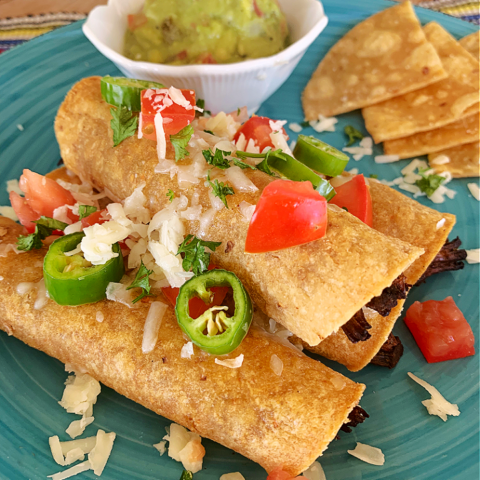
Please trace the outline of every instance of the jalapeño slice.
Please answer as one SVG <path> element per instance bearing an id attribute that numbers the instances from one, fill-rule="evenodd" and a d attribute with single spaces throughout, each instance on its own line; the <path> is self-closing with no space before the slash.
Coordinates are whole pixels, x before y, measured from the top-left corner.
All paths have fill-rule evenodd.
<path id="1" fill-rule="evenodd" d="M 163 84 L 151 81 L 139 80 L 122 77 L 116 77 L 106 76 L 101 79 L 101 90 L 102 98 L 109 104 L 118 107 L 123 107 L 123 106 L 132 111 L 137 112 L 141 111 L 141 91 L 150 88 L 154 89 L 161 88 L 166 88 Z"/>
<path id="2" fill-rule="evenodd" d="M 307 136 L 300 134 L 293 152 L 295 158 L 310 168 L 322 174 L 334 177 L 341 174 L 344 170 L 349 160 L 347 155 L 333 147 L 312 136 Z"/>
<path id="3" fill-rule="evenodd" d="M 124 265 L 121 250 L 118 244 L 113 244 L 113 251 L 119 255 L 102 265 L 91 265 L 80 253 L 69 256 L 64 254 L 77 248 L 84 236 L 82 231 L 61 237 L 52 243 L 45 257 L 43 269 L 46 288 L 50 296 L 57 304 L 73 306 L 96 302 L 105 298 L 107 285 L 111 282 L 117 282 L 122 278 L 124 271 Z"/>
<path id="4" fill-rule="evenodd" d="M 214 355 L 222 355 L 230 353 L 238 347 L 248 332 L 253 316 L 253 309 L 250 296 L 237 276 L 230 271 L 215 269 L 192 278 L 181 287 L 177 300 L 175 310 L 178 322 L 181 328 L 194 344 L 203 350 Z M 233 291 L 233 298 L 235 305 L 233 316 L 227 316 L 226 307 L 216 306 L 212 307 L 195 320 L 189 315 L 189 300 L 196 296 L 200 298 L 206 303 L 211 303 L 213 292 L 209 289 L 213 287 L 230 287 Z"/>

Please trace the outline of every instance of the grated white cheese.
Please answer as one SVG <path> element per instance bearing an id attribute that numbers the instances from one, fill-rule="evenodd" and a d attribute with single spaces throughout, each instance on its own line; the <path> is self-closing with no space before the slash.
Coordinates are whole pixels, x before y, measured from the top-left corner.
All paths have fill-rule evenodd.
<path id="1" fill-rule="evenodd" d="M 370 464 L 379 466 L 384 465 L 385 461 L 385 457 L 381 449 L 357 442 L 356 446 L 354 450 L 347 450 L 348 453 L 357 458 L 365 462 Z"/>
<path id="2" fill-rule="evenodd" d="M 163 456 L 166 451 L 166 441 L 164 440 L 158 443 L 153 445 L 154 448 L 157 449 L 160 454 L 160 456 Z"/>
<path id="3" fill-rule="evenodd" d="M 43 278 L 36 283 L 37 294 L 37 297 L 34 303 L 34 309 L 39 310 L 41 309 L 47 304 L 48 300 L 48 296 L 44 280 L 44 278 Z"/>
<path id="4" fill-rule="evenodd" d="M 12 180 L 7 180 L 6 185 L 6 189 L 7 193 L 14 192 L 23 197 L 24 193 L 20 188 L 18 179 L 10 179 Z"/>
<path id="5" fill-rule="evenodd" d="M 23 132 L 24 130 L 24 129 L 23 125 L 19 124 L 16 125 L 16 126 L 19 131 Z"/>
<path id="6" fill-rule="evenodd" d="M 36 287 L 34 282 L 22 282 L 17 285 L 16 290 L 19 295 L 23 295 L 29 292 Z"/>
<path id="7" fill-rule="evenodd" d="M 77 222 L 67 226 L 64 230 L 65 235 L 68 235 L 74 233 L 81 232 L 83 228 L 82 225 L 81 221 L 80 221 L 78 222 Z"/>
<path id="8" fill-rule="evenodd" d="M 273 145 L 275 149 L 280 149 L 285 153 L 289 155 L 293 155 L 288 145 L 287 141 L 287 137 L 280 131 L 275 131 L 277 132 L 273 132 L 269 135 Z"/>
<path id="9" fill-rule="evenodd" d="M 292 140 L 289 145 L 290 151 L 291 149 L 292 153 L 295 148 L 297 143 L 295 140 Z"/>
<path id="10" fill-rule="evenodd" d="M 277 121 L 269 120 L 269 125 L 273 133 L 274 132 L 278 132 L 282 131 L 283 126 L 288 122 L 285 120 L 279 120 Z"/>
<path id="11" fill-rule="evenodd" d="M 233 472 L 235 473 L 231 473 L 223 474 L 220 478 L 220 480 L 245 480 L 244 476 L 241 473 L 237 472 Z"/>
<path id="12" fill-rule="evenodd" d="M 295 133 L 300 133 L 303 129 L 303 128 L 300 124 L 296 123 L 290 123 L 288 126 L 290 130 L 294 132 Z"/>
<path id="13" fill-rule="evenodd" d="M 0 215 L 10 219 L 17 222 L 19 220 L 12 206 L 0 206 Z"/>
<path id="14" fill-rule="evenodd" d="M 335 132 L 335 126 L 338 122 L 338 119 L 334 117 L 326 117 L 320 114 L 317 121 L 313 121 L 309 122 L 311 126 L 315 131 L 319 133 L 326 132 Z"/>
<path id="15" fill-rule="evenodd" d="M 326 477 L 322 467 L 318 461 L 315 461 L 307 470 L 303 472 L 302 476 L 307 478 L 309 480 L 326 480 Z"/>
<path id="16" fill-rule="evenodd" d="M 90 463 L 87 459 L 87 461 L 76 465 L 68 469 L 49 476 L 47 476 L 53 480 L 63 480 L 79 474 L 86 471 L 91 469 Z"/>
<path id="17" fill-rule="evenodd" d="M 96 403 L 97 398 L 101 391 L 100 383 L 88 374 L 77 374 L 68 377 L 65 383 L 66 386 L 61 400 L 59 403 L 62 407 L 66 409 L 68 413 L 74 413 L 80 415 L 88 414 L 91 407 Z"/>
<path id="18" fill-rule="evenodd" d="M 402 175 L 406 176 L 415 172 L 415 170 L 425 169 L 429 167 L 426 161 L 417 159 L 414 159 L 405 167 L 401 170 Z"/>
<path id="19" fill-rule="evenodd" d="M 238 140 L 237 138 L 236 146 L 237 150 L 244 151 L 246 147 L 247 143 L 245 136 L 243 133 L 240 133 Z"/>
<path id="20" fill-rule="evenodd" d="M 278 376 L 281 376 L 283 371 L 284 365 L 282 361 L 276 354 L 272 354 L 270 361 L 270 367 L 274 373 Z"/>
<path id="21" fill-rule="evenodd" d="M 104 315 L 101 311 L 97 311 L 96 313 L 96 317 L 95 317 L 98 322 L 102 323 L 104 320 Z"/>
<path id="22" fill-rule="evenodd" d="M 157 147 L 157 155 L 159 160 L 162 160 L 166 158 L 166 140 L 163 125 L 163 118 L 160 112 L 156 112 L 154 119 L 154 123 L 156 131 Z"/>
<path id="23" fill-rule="evenodd" d="M 175 460 L 182 463 L 183 467 L 187 470 L 196 473 L 202 469 L 203 463 L 203 459 L 205 455 L 205 450 L 201 443 L 201 437 L 197 434 L 193 432 L 190 432 L 182 426 L 172 423 L 167 431 L 169 433 L 163 438 L 169 442 L 168 455 Z"/>
<path id="24" fill-rule="evenodd" d="M 188 342 L 182 347 L 181 352 L 181 358 L 184 358 L 191 359 L 191 358 L 194 354 L 193 344 L 192 342 Z"/>
<path id="25" fill-rule="evenodd" d="M 69 426 L 66 430 L 66 433 L 73 439 L 83 434 L 87 426 L 93 423 L 95 417 L 89 416 L 84 415 L 80 420 L 76 420 L 71 422 Z"/>
<path id="26" fill-rule="evenodd" d="M 146 224 L 150 222 L 151 218 L 149 209 L 144 206 L 147 202 L 147 198 L 143 192 L 143 188 L 147 184 L 143 183 L 136 188 L 134 190 L 131 195 L 124 200 L 123 204 L 124 214 L 130 219 L 135 222 L 140 223 Z"/>
<path id="27" fill-rule="evenodd" d="M 130 308 L 134 308 L 135 305 L 132 303 L 135 298 L 133 290 L 127 290 L 128 286 L 127 284 L 121 283 L 110 282 L 107 286 L 106 292 L 106 296 L 107 300 L 118 302 Z"/>
<path id="28" fill-rule="evenodd" d="M 244 354 L 242 354 L 237 357 L 232 359 L 220 360 L 219 358 L 215 358 L 215 363 L 222 366 L 234 369 L 236 368 L 240 368 L 242 366 L 244 358 Z"/>
<path id="29" fill-rule="evenodd" d="M 67 456 L 70 451 L 77 450 L 81 450 L 84 454 L 88 454 L 96 445 L 96 436 L 91 436 L 93 437 L 89 437 L 81 439 L 62 442 L 60 442 L 63 456 Z"/>
<path id="30" fill-rule="evenodd" d="M 430 161 L 431 164 L 436 165 L 441 165 L 446 164 L 450 162 L 450 158 L 448 156 L 444 155 L 439 155 Z"/>
<path id="31" fill-rule="evenodd" d="M 256 206 L 249 203 L 250 202 L 243 201 L 239 204 L 239 208 L 242 215 L 245 219 L 246 221 L 250 222 L 254 212 L 255 212 Z"/>
<path id="32" fill-rule="evenodd" d="M 240 167 L 236 166 L 232 166 L 226 170 L 225 174 L 228 180 L 233 186 L 236 192 L 255 192 L 259 190 L 252 181 L 248 178 Z"/>
<path id="33" fill-rule="evenodd" d="M 51 450 L 52 456 L 56 463 L 62 466 L 65 466 L 65 460 L 64 456 L 62 452 L 62 448 L 60 444 L 59 437 L 57 436 L 51 436 L 53 437 L 49 437 L 49 445 Z"/>
<path id="34" fill-rule="evenodd" d="M 369 148 L 369 149 L 373 148 L 373 141 L 372 137 L 369 137 L 367 136 L 362 139 L 361 140 L 359 143 L 360 146 L 365 148 Z"/>
<path id="35" fill-rule="evenodd" d="M 437 230 L 441 228 L 445 225 L 446 220 L 447 219 L 443 218 L 438 222 L 437 223 L 436 228 Z"/>
<path id="36" fill-rule="evenodd" d="M 176 88 L 172 86 L 168 90 L 168 94 L 172 101 L 177 104 L 181 106 L 186 110 L 190 110 L 193 108 L 189 101 L 185 98 L 181 90 Z"/>
<path id="37" fill-rule="evenodd" d="M 156 301 L 151 304 L 145 321 L 143 337 L 142 344 L 142 351 L 144 354 L 152 351 L 156 344 L 158 338 L 158 334 L 162 321 L 164 315 L 167 309 L 167 305 L 158 301 Z"/>
<path id="38" fill-rule="evenodd" d="M 431 395 L 431 399 L 422 401 L 422 403 L 427 409 L 429 414 L 439 416 L 443 421 L 447 421 L 447 415 L 455 416 L 459 416 L 460 412 L 456 404 L 452 404 L 445 399 L 436 388 L 409 372 L 408 371 L 408 376 L 428 391 Z"/>
<path id="39" fill-rule="evenodd" d="M 473 249 L 469 250 L 466 250 L 467 255 L 466 260 L 469 264 L 473 264 L 480 263 L 480 249 Z"/>
<path id="40" fill-rule="evenodd" d="M 474 183 L 468 183 L 467 186 L 470 192 L 474 198 L 478 201 L 480 201 L 480 189 L 478 185 Z M 1 206 L 0 209 L 2 208 Z M 0 213 L 1 215 L 1 210 Z"/>
<path id="41" fill-rule="evenodd" d="M 96 445 L 91 451 L 88 456 L 88 460 L 95 475 L 100 476 L 102 473 L 105 467 L 112 450 L 116 434 L 113 432 L 107 434 L 102 430 L 98 430 L 96 440 Z"/>
<path id="42" fill-rule="evenodd" d="M 379 155 L 374 157 L 375 162 L 379 164 L 392 163 L 397 161 L 400 159 L 398 155 Z"/>

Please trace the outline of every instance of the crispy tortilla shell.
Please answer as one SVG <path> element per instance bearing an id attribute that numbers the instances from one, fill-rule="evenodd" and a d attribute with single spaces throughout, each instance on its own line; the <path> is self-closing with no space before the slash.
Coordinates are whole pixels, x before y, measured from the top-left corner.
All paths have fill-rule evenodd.
<path id="1" fill-rule="evenodd" d="M 464 48 L 478 61 L 479 57 L 480 31 L 477 31 L 459 40 L 460 45 Z"/>
<path id="2" fill-rule="evenodd" d="M 477 140 L 476 142 L 471 143 L 439 151 L 428 156 L 429 164 L 437 173 L 441 173 L 447 171 L 451 173 L 453 178 L 480 177 L 480 171 L 479 144 Z M 435 163 L 435 158 L 441 155 L 448 156 L 450 162 L 440 165 Z"/>

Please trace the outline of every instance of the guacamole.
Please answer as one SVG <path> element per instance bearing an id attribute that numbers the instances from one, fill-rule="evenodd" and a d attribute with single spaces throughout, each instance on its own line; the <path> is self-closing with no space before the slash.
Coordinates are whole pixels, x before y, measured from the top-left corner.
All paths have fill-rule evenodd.
<path id="1" fill-rule="evenodd" d="M 274 55 L 285 48 L 289 44 L 288 35 L 288 28 L 285 17 L 275 0 L 146 0 L 142 11 L 138 14 L 128 16 L 128 26 L 125 38 L 124 55 L 134 60 L 175 65 L 210 63 L 230 63 Z"/>

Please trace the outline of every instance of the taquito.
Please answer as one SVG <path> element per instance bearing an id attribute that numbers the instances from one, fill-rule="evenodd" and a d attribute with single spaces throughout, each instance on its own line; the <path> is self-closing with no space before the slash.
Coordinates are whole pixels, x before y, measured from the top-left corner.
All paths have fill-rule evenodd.
<path id="1" fill-rule="evenodd" d="M 425 252 L 404 272 L 408 285 L 415 285 L 442 248 L 456 221 L 456 217 L 452 214 L 439 212 L 429 208 L 374 179 L 369 179 L 370 191 L 372 199 L 373 215 L 373 228 L 389 236 L 397 238 L 417 247 L 422 248 Z M 405 300 L 400 299 L 388 316 L 384 317 L 371 309 L 368 314 L 367 320 L 372 327 L 369 331 L 371 337 L 365 342 L 352 343 L 341 330 L 331 335 L 317 346 L 311 347 L 304 343 L 307 349 L 344 365 L 351 371 L 358 371 L 368 365 L 389 337 L 396 321 L 401 314 Z"/>
<path id="2" fill-rule="evenodd" d="M 140 302 L 133 308 L 107 300 L 77 307 L 60 306 L 50 299 L 42 309 L 33 308 L 38 294 L 33 290 L 22 296 L 16 292 L 20 282 L 36 282 L 43 278 L 42 263 L 47 247 L 17 255 L 12 251 L 0 259 L 0 328 L 9 334 L 61 361 L 82 368 L 95 378 L 119 393 L 207 438 L 217 442 L 253 460 L 269 471 L 278 466 L 295 476 L 306 469 L 326 449 L 361 398 L 365 386 L 354 382 L 294 349 L 277 342 L 258 329 L 253 328 L 232 356 L 244 355 L 243 365 L 235 370 L 216 364 L 213 357 L 196 348 L 191 359 L 181 358 L 181 350 L 186 342 L 170 306 L 164 316 L 155 349 L 147 354 L 142 353 L 143 326 L 150 304 Z M 2 243 L 14 243 L 24 229 L 7 218 L 0 217 L 0 232 Z M 273 354 L 283 362 L 283 371 L 279 377 L 269 366 Z M 98 310 L 105 316 L 101 324 L 95 319 Z M 168 302 L 161 297 L 153 299 Z"/>
<path id="3" fill-rule="evenodd" d="M 248 225 L 238 206 L 243 200 L 255 205 L 264 187 L 272 178 L 259 170 L 245 172 L 259 190 L 254 193 L 238 193 L 228 196 L 228 208 L 218 211 L 207 233 L 201 232 L 198 221 L 188 221 L 185 230 L 189 233 L 222 243 L 212 257 L 215 264 L 237 274 L 259 308 L 310 345 L 315 345 L 342 326 L 372 298 L 377 296 L 422 254 L 423 250 L 394 238 L 390 238 L 370 228 L 353 216 L 336 208 L 329 209 L 327 234 L 319 240 L 304 245 L 269 253 L 250 255 L 243 253 Z M 55 131 L 65 166 L 99 190 L 107 190 L 115 200 L 126 199 L 139 184 L 145 183 L 143 191 L 150 201 L 149 208 L 154 214 L 168 203 L 166 195 L 169 189 L 190 199 L 194 193 L 199 195 L 201 205 L 210 205 L 208 190 L 203 181 L 186 189 L 180 189 L 177 180 L 165 174 L 154 173 L 158 160 L 155 141 L 131 137 L 113 148 L 110 107 L 101 98 L 100 77 L 91 77 L 78 82 L 70 91 L 60 108 L 55 123 Z M 171 145 L 166 157 L 173 158 Z"/>

